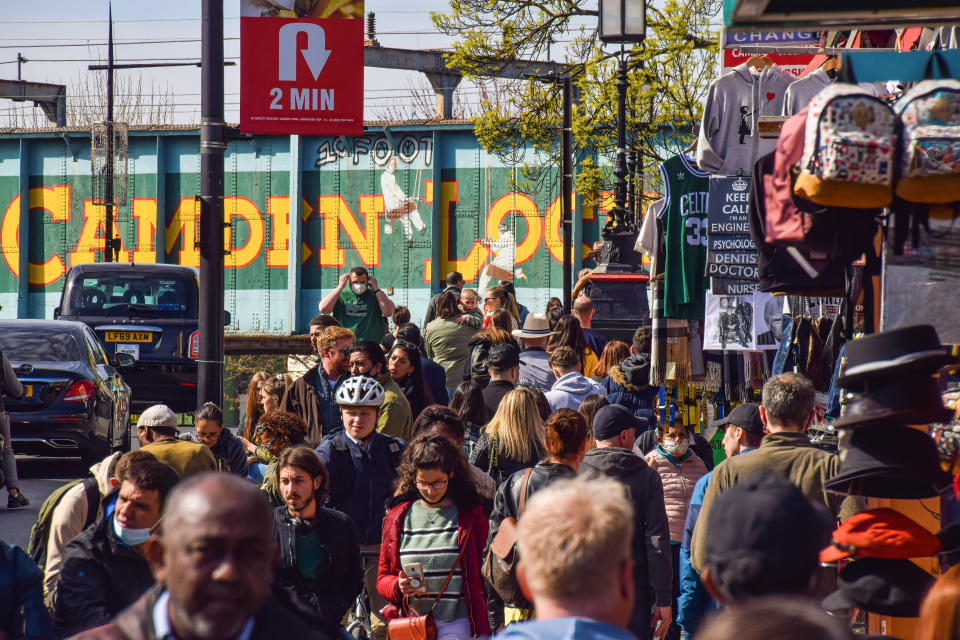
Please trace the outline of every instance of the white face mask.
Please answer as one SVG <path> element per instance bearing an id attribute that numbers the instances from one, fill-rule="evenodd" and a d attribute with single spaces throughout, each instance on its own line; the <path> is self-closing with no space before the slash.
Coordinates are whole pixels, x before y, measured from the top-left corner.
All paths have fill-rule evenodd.
<path id="1" fill-rule="evenodd" d="M 120 525 L 114 516 L 112 520 L 114 533 L 120 541 L 129 546 L 134 547 L 144 543 L 148 540 L 151 534 L 151 528 L 125 528 Z"/>
<path id="2" fill-rule="evenodd" d="M 662 447 L 667 453 L 676 457 L 684 455 L 687 451 L 689 447 L 689 442 L 685 439 L 678 441 L 668 439 L 664 439 Z"/>
<path id="3" fill-rule="evenodd" d="M 350 287 L 355 295 L 360 296 L 364 294 L 367 290 L 367 283 L 351 283 Z"/>

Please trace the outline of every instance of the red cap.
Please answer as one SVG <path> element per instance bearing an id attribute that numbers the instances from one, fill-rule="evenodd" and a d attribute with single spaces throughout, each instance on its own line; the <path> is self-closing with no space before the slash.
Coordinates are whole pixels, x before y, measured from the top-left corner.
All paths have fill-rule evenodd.
<path id="1" fill-rule="evenodd" d="M 867 557 L 897 559 L 904 559 L 934 556 L 941 550 L 941 543 L 936 536 L 905 515 L 890 508 L 879 508 L 865 511 L 849 517 L 833 534 L 833 544 L 820 552 L 820 562 L 833 562 L 840 559 L 853 557 L 860 558 Z"/>

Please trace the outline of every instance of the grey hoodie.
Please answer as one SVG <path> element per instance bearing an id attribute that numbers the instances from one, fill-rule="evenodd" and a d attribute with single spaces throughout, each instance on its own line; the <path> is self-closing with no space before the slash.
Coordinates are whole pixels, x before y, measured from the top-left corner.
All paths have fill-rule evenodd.
<path id="1" fill-rule="evenodd" d="M 787 89 L 783 103 L 783 116 L 791 116 L 802 111 L 821 90 L 830 85 L 833 81 L 821 67 L 806 76 L 791 83 Z M 860 83 L 860 87 L 879 97 L 885 93 L 884 83 Z"/>
<path id="2" fill-rule="evenodd" d="M 561 408 L 569 408 L 577 411 L 580 404 L 587 395 L 596 394 L 606 397 L 606 392 L 603 386 L 578 372 L 572 372 L 564 375 L 556 380 L 551 389 L 545 394 L 552 410 L 555 411 Z"/>
<path id="3" fill-rule="evenodd" d="M 759 157 L 774 150 L 776 143 L 775 138 L 761 140 L 756 134 L 758 116 L 781 116 L 784 93 L 794 78 L 770 66 L 763 68 L 760 74 L 756 74 L 744 64 L 733 68 L 715 81 L 708 90 L 697 146 L 697 163 L 701 170 L 720 175 L 736 175 L 739 168 L 745 176 L 751 173 L 755 162 Z"/>

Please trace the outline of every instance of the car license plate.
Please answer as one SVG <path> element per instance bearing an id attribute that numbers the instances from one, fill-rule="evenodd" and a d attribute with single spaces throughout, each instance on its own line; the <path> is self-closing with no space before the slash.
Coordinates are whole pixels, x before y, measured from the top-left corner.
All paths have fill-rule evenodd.
<path id="1" fill-rule="evenodd" d="M 135 360 L 139 360 L 139 354 L 140 344 L 118 344 L 114 347 L 117 353 L 126 353 L 132 356 Z"/>
<path id="2" fill-rule="evenodd" d="M 147 343 L 152 342 L 153 333 L 148 331 L 105 331 L 105 342 L 122 342 Z"/>
<path id="3" fill-rule="evenodd" d="M 22 385 L 24 390 L 23 397 L 25 398 L 29 398 L 33 397 L 33 384 L 26 384 Z"/>

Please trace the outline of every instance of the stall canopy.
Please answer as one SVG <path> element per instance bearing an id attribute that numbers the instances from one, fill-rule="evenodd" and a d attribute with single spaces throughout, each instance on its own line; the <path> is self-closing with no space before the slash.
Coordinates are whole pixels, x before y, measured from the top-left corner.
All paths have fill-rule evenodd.
<path id="1" fill-rule="evenodd" d="M 854 27 L 861 29 L 924 24 L 940 26 L 949 23 L 960 22 L 960 4 L 955 0 L 805 0 L 801 2 L 794 0 L 724 0 L 724 22 L 728 32 L 764 30 L 824 30 Z"/>

